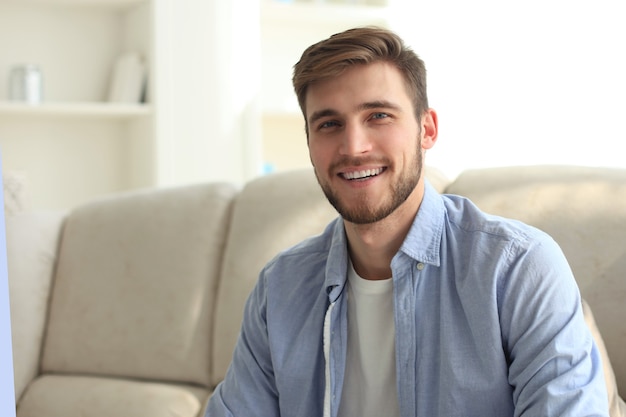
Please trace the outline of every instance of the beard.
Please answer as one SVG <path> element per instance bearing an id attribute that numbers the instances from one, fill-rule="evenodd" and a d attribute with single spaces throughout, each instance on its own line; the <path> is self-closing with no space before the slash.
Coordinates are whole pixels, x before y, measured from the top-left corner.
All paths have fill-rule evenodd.
<path id="1" fill-rule="evenodd" d="M 382 220 L 390 215 L 401 205 L 407 200 L 419 182 L 422 171 L 422 150 L 418 142 L 417 150 L 412 160 L 398 178 L 390 184 L 389 192 L 383 201 L 375 201 L 364 193 L 356 197 L 348 205 L 332 188 L 329 182 L 323 181 L 315 170 L 317 179 L 327 199 L 344 220 L 356 224 L 371 224 Z M 339 162 L 357 166 L 372 161 L 351 160 L 353 161 L 341 161 Z"/>

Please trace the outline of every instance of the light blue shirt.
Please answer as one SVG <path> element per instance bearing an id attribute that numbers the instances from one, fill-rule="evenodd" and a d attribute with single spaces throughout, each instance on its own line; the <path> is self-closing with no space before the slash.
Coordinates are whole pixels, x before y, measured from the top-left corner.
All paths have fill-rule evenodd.
<path id="1" fill-rule="evenodd" d="M 565 257 L 556 243 L 544 233 L 521 223 L 485 214 L 464 197 L 438 194 L 427 182 L 424 198 L 408 235 L 391 263 L 394 287 L 398 400 L 402 417 L 608 416 L 607 396 L 599 354 L 583 318 L 579 291 Z M 307 417 L 336 416 L 341 398 L 346 358 L 347 326 L 347 306 L 345 293 L 348 253 L 343 221 L 338 218 L 321 234 L 284 251 L 267 264 L 247 302 L 241 332 L 226 378 L 216 389 L 208 404 L 206 416 L 265 417 Z"/>

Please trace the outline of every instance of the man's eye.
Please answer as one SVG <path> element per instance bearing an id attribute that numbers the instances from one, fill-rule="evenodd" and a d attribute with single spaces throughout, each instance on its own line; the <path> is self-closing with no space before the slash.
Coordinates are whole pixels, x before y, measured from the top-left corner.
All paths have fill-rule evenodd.
<path id="1" fill-rule="evenodd" d="M 336 121 L 329 120 L 331 121 L 326 121 L 320 124 L 319 127 L 320 129 L 331 128 L 339 125 L 338 124 Z"/>
<path id="2" fill-rule="evenodd" d="M 376 113 L 375 112 L 372 116 L 373 119 L 383 119 L 388 117 L 390 116 L 386 113 L 380 112 Z"/>

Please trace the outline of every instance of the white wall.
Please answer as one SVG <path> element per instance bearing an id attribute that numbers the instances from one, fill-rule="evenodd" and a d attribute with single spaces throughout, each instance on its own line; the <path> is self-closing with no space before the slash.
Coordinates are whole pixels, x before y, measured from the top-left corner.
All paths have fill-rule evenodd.
<path id="1" fill-rule="evenodd" d="M 486 166 L 542 164 L 572 164 L 626 167 L 623 146 L 626 141 L 626 51 L 626 28 L 623 2 L 618 0 L 531 0 L 523 2 L 440 0 L 435 2 L 420 2 L 417 6 L 408 1 L 397 21 L 399 32 L 425 61 L 429 76 L 429 96 L 431 106 L 438 110 L 440 125 L 439 143 L 428 155 L 428 163 L 440 167 L 452 177 L 463 169 Z"/>
<path id="2" fill-rule="evenodd" d="M 260 78 L 259 71 L 254 69 L 260 67 L 259 14 L 258 6 L 247 0 L 216 1 L 196 0 L 154 0 L 155 23 L 156 67 L 153 82 L 157 85 L 156 110 L 158 159 L 156 176 L 158 185 L 172 185 L 208 181 L 245 181 L 260 172 L 260 142 L 258 101 Z"/>

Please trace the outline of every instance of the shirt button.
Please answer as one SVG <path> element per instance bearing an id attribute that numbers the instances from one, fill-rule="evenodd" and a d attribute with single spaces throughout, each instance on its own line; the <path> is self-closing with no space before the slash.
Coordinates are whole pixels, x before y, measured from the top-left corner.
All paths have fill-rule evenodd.
<path id="1" fill-rule="evenodd" d="M 421 271 L 422 270 L 423 270 L 425 265 L 423 263 L 419 262 L 416 267 L 417 267 L 417 269 Z"/>

